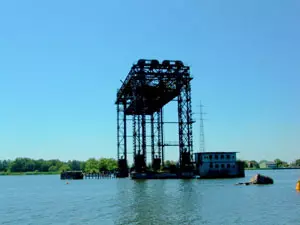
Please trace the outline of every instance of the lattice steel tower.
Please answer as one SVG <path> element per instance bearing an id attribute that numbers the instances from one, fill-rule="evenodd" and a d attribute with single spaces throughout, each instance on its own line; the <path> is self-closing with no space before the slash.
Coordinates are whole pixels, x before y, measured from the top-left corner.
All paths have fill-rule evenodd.
<path id="1" fill-rule="evenodd" d="M 204 133 L 204 129 L 203 114 L 204 114 L 203 111 L 203 105 L 201 104 L 201 100 L 200 102 L 200 133 L 199 131 L 200 137 L 199 141 L 200 145 L 199 143 L 200 152 L 205 152 L 205 142 Z"/>
<path id="2" fill-rule="evenodd" d="M 140 59 L 137 63 L 132 66 L 126 78 L 121 87 L 117 92 L 117 98 L 115 103 L 117 106 L 117 149 L 119 172 L 120 177 L 128 177 L 127 150 L 127 138 L 132 136 L 132 142 L 134 166 L 134 170 L 138 172 L 142 172 L 146 171 L 147 146 L 151 148 L 151 152 L 152 170 L 158 170 L 164 163 L 164 148 L 169 145 L 164 142 L 163 130 L 164 126 L 163 117 L 163 107 L 172 100 L 176 99 L 178 104 L 178 132 L 179 140 L 175 145 L 179 147 L 179 160 L 181 172 L 192 171 L 193 140 L 192 127 L 191 84 L 190 68 L 179 61 L 164 60 L 161 64 L 158 60 L 150 60 Z M 131 117 L 132 131 L 132 135 L 127 135 L 127 117 Z M 150 123 L 150 131 L 146 131 L 146 123 Z M 147 145 L 147 137 L 151 138 L 150 145 Z M 147 132 L 151 134 L 148 137 Z"/>

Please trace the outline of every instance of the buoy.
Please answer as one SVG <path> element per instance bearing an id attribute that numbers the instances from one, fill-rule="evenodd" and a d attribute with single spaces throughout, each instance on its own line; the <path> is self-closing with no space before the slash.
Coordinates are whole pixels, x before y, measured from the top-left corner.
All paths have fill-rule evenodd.
<path id="1" fill-rule="evenodd" d="M 300 181 L 299 179 L 296 185 L 296 190 L 299 191 L 300 191 Z"/>

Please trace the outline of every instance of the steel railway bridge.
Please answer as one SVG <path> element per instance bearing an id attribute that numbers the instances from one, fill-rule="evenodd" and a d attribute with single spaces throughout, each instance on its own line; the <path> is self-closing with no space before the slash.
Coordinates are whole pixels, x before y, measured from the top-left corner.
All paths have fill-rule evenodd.
<path id="1" fill-rule="evenodd" d="M 139 172 L 143 172 L 147 170 L 147 152 L 151 151 L 151 160 L 152 170 L 157 171 L 164 165 L 164 151 L 166 146 L 178 146 L 179 150 L 179 159 L 180 171 L 185 172 L 189 172 L 192 168 L 193 159 L 192 156 L 193 150 L 192 117 L 191 94 L 191 82 L 190 67 L 185 65 L 181 61 L 165 60 L 161 62 L 157 60 L 150 60 L 140 59 L 137 63 L 133 64 L 124 82 L 122 82 L 121 88 L 117 92 L 117 97 L 115 103 L 117 107 L 117 148 L 119 177 L 129 177 L 128 158 L 128 137 L 132 137 L 132 147 L 134 167 L 134 171 Z M 177 101 L 178 119 L 178 142 L 170 144 L 164 142 L 164 130 L 163 107 L 171 101 Z M 147 137 L 150 137 L 150 144 L 147 144 Z M 129 135 L 129 120 L 131 127 L 131 132 Z"/>

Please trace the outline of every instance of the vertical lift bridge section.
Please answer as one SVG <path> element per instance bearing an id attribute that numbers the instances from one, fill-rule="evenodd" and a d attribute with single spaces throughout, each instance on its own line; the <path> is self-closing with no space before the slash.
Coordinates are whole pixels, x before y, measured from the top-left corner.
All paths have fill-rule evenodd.
<path id="1" fill-rule="evenodd" d="M 137 63 L 132 66 L 126 78 L 121 87 L 117 92 L 117 97 L 115 103 L 117 106 L 117 150 L 119 173 L 119 177 L 128 177 L 127 149 L 128 129 L 127 124 L 130 116 L 132 127 L 132 141 L 134 168 L 135 172 L 142 172 L 146 171 L 146 166 L 147 146 L 151 148 L 151 153 L 152 169 L 157 170 L 164 165 L 164 148 L 168 144 L 164 144 L 163 129 L 163 107 L 175 98 L 178 104 L 178 134 L 179 138 L 177 146 L 179 147 L 179 158 L 180 168 L 182 172 L 189 171 L 191 167 L 193 151 L 192 124 L 191 89 L 190 83 L 192 79 L 190 75 L 190 68 L 179 61 L 165 60 L 161 63 L 157 60 L 150 60 L 140 59 Z M 147 132 L 150 132 L 151 144 L 147 145 L 146 137 Z M 146 131 L 146 123 L 150 123 L 150 131 Z"/>

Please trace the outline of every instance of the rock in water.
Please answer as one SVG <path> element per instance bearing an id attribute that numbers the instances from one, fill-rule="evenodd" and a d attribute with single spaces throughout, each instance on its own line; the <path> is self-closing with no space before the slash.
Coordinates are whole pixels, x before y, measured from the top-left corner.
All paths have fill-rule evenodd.
<path id="1" fill-rule="evenodd" d="M 274 183 L 272 178 L 270 178 L 270 177 L 259 174 L 257 174 L 250 179 L 250 183 L 255 184 L 272 184 Z"/>

